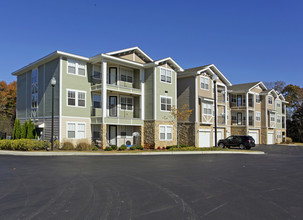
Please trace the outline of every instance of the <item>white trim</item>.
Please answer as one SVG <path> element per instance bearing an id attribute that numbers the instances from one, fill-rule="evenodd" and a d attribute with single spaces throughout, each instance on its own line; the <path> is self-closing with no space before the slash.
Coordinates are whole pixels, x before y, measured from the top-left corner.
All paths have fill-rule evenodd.
<path id="1" fill-rule="evenodd" d="M 160 72 L 160 81 L 161 83 L 172 84 L 173 74 L 175 71 L 171 69 L 165 67 L 161 67 L 161 65 L 159 68 Z M 170 71 L 171 73 L 171 82 L 163 81 L 161 79 L 162 74 L 161 73 L 162 73 L 162 69 L 165 70 L 165 76 L 167 81 L 167 76 L 166 71 Z"/>
<path id="2" fill-rule="evenodd" d="M 154 86 L 153 91 L 154 95 L 153 93 L 154 97 L 154 120 L 158 119 L 157 118 L 157 90 L 156 88 L 157 84 L 157 80 L 156 82 L 157 78 L 156 76 L 157 70 L 156 72 L 156 67 L 154 67 L 154 79 L 153 77 L 154 83 L 153 82 Z"/>
<path id="3" fill-rule="evenodd" d="M 59 81 L 60 85 L 59 94 L 59 139 L 60 143 L 62 141 L 62 137 L 60 129 L 61 131 L 62 129 L 61 130 L 62 126 L 62 57 L 61 55 L 59 62 L 60 62 L 59 69 Z"/>
<path id="4" fill-rule="evenodd" d="M 85 122 L 78 122 L 70 121 L 66 121 L 66 139 L 86 139 L 87 137 L 87 131 L 86 133 L 87 123 Z M 69 138 L 68 135 L 68 124 L 75 124 L 75 138 Z M 84 132 L 84 136 L 83 138 L 79 138 L 78 135 L 78 126 L 79 124 L 83 124 L 85 125 Z"/>
<path id="5" fill-rule="evenodd" d="M 102 64 L 102 111 L 103 112 L 102 114 L 103 122 L 104 124 L 104 120 L 107 114 L 107 61 L 103 61 Z"/>
<path id="6" fill-rule="evenodd" d="M 168 57 L 160 60 L 155 61 L 154 63 L 158 65 L 160 64 L 158 63 L 164 62 L 169 60 L 170 61 L 179 69 L 177 70 L 183 72 L 184 71 L 182 67 L 177 64 L 171 57 Z"/>
<path id="7" fill-rule="evenodd" d="M 178 108 L 177 103 L 177 72 L 174 71 L 174 74 L 175 86 L 174 90 L 175 88 L 175 108 Z"/>
<path id="8" fill-rule="evenodd" d="M 62 116 L 62 118 L 66 118 L 77 119 L 86 119 L 91 120 L 91 118 L 89 117 L 80 117 L 66 116 Z M 50 117 L 44 117 L 47 118 L 52 118 Z"/>
<path id="9" fill-rule="evenodd" d="M 206 131 L 210 131 L 211 133 L 211 129 L 199 129 L 199 131 L 203 131 L 201 132 Z"/>
<path id="10" fill-rule="evenodd" d="M 171 125 L 159 125 L 159 137 L 159 141 L 172 141 L 173 139 L 173 126 Z M 171 128 L 172 129 L 171 138 L 172 139 L 168 139 L 167 136 L 168 132 L 167 134 L 167 128 Z M 161 135 L 160 134 L 161 134 L 160 129 L 160 127 L 164 127 L 164 129 L 165 139 L 161 139 Z"/>
<path id="11" fill-rule="evenodd" d="M 210 81 L 211 81 L 209 77 L 200 75 L 200 89 L 202 90 L 209 91 L 210 89 Z M 202 77 L 203 78 L 208 80 L 208 89 L 202 88 L 201 85 L 202 84 L 201 81 Z"/>
<path id="12" fill-rule="evenodd" d="M 198 122 L 198 99 L 199 101 L 198 92 L 198 78 L 196 75 L 195 80 L 195 85 L 196 83 L 195 90 L 195 122 Z"/>
<path id="13" fill-rule="evenodd" d="M 46 91 L 45 80 L 45 64 L 43 64 L 43 91 Z M 43 104 L 44 108 L 43 109 L 43 116 L 45 116 L 45 95 L 43 99 Z M 61 90 L 60 91 L 61 93 Z"/>
<path id="14" fill-rule="evenodd" d="M 255 113 L 255 121 L 260 122 L 261 121 L 261 112 L 257 111 Z M 260 120 L 257 120 L 257 113 L 259 113 L 260 115 L 259 114 Z"/>
<path id="15" fill-rule="evenodd" d="M 129 64 L 136 67 L 142 67 L 140 68 L 144 67 L 144 64 L 139 63 L 132 61 L 116 57 L 114 57 L 110 55 L 104 54 L 99 55 L 103 58 L 106 58 L 108 60 L 115 61 L 119 63 L 120 65 L 120 63 Z"/>
<path id="16" fill-rule="evenodd" d="M 86 77 L 87 75 L 87 64 L 82 62 L 82 63 L 77 60 L 68 58 L 67 60 L 66 73 L 70 75 L 73 75 L 82 77 Z M 70 61 L 74 61 L 75 63 L 75 74 L 71 73 L 70 74 L 68 70 L 69 64 L 69 63 L 73 63 Z M 79 66 L 80 65 L 84 65 L 84 75 L 79 75 L 79 70 L 78 72 Z"/>
<path id="17" fill-rule="evenodd" d="M 110 52 L 105 54 L 111 55 L 121 53 L 128 51 L 135 50 L 137 50 L 141 53 L 152 62 L 154 61 L 145 53 L 138 47 L 137 46 L 135 47 L 129 48 L 121 50 Z"/>
<path id="18" fill-rule="evenodd" d="M 263 87 L 264 90 L 267 90 L 267 87 L 262 83 L 264 82 L 259 81 L 261 82 L 259 82 L 253 86 L 247 91 L 249 91 L 260 85 L 262 86 L 260 87 Z M 262 89 L 263 88 L 261 88 L 261 89 Z"/>
<path id="19" fill-rule="evenodd" d="M 66 88 L 66 106 L 69 107 L 84 108 L 86 108 L 87 96 L 87 92 L 85 91 L 72 89 Z M 73 106 L 74 105 L 69 105 L 68 102 L 68 93 L 69 91 L 74 92 L 75 92 L 75 105 Z M 79 106 L 78 103 L 78 95 L 79 91 L 81 93 L 85 93 L 85 105 L 83 106 Z"/>
<path id="20" fill-rule="evenodd" d="M 140 96 L 141 112 L 141 120 L 144 120 L 145 116 L 145 74 L 144 69 L 140 69 L 140 73 L 141 87 L 141 91 L 142 95 Z"/>
<path id="21" fill-rule="evenodd" d="M 119 103 L 120 110 L 123 111 L 133 112 L 134 110 L 134 97 L 125 95 L 117 95 L 117 99 L 119 96 L 119 100 L 116 101 L 118 101 L 117 106 L 118 104 Z M 127 109 L 127 103 L 128 103 L 126 100 L 126 109 L 122 109 L 121 100 L 121 98 L 131 99 L 132 101 L 132 109 L 130 110 Z"/>
<path id="22" fill-rule="evenodd" d="M 246 106 L 246 126 L 248 129 L 249 123 L 249 106 L 248 108 L 249 104 L 248 106 L 249 102 L 249 98 L 248 100 L 249 97 L 248 92 L 245 94 L 246 98 L 245 96 Z M 243 101 L 243 95 L 242 97 L 242 103 Z M 243 118 L 242 119 L 243 121 Z"/>
<path id="23" fill-rule="evenodd" d="M 160 111 L 163 112 L 170 112 L 170 110 L 163 110 L 161 109 L 162 105 L 161 100 L 163 98 L 170 99 L 171 101 L 171 108 L 172 106 L 172 97 L 170 96 L 164 96 L 160 95 L 160 101 L 159 99 L 160 103 Z"/>

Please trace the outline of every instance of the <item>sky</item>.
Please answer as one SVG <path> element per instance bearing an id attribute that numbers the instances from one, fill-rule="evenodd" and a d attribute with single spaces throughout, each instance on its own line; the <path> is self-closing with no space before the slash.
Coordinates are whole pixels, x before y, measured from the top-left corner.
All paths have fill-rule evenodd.
<path id="1" fill-rule="evenodd" d="M 11 73 L 36 60 L 56 50 L 62 51 L 89 57 L 102 53 L 138 46 L 154 60 L 171 57 L 184 69 L 210 64 L 215 64 L 220 71 L 227 77 L 232 84 L 260 81 L 266 82 L 279 80 L 303 87 L 303 0 L 279 1 L 265 0 L 243 1 L 227 0 L 173 1 L 137 1 L 65 0 L 40 1 L 26 0 L 2 0 L 0 8 L 0 63 L 2 67 L 0 73 L 0 80 L 11 82 L 16 79 Z"/>

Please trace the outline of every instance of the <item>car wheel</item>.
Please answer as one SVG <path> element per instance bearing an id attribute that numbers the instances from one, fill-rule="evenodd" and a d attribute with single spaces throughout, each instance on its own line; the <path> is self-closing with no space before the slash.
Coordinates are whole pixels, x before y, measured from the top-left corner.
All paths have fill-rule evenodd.
<path id="1" fill-rule="evenodd" d="M 246 149 L 244 145 L 242 144 L 240 144 L 240 149 L 243 149 L 241 150 Z"/>
<path id="2" fill-rule="evenodd" d="M 249 147 L 246 147 L 247 150 L 251 149 L 251 147 L 247 146 Z"/>
<path id="3" fill-rule="evenodd" d="M 225 148 L 225 147 L 224 143 L 220 143 L 219 146 L 221 148 Z"/>

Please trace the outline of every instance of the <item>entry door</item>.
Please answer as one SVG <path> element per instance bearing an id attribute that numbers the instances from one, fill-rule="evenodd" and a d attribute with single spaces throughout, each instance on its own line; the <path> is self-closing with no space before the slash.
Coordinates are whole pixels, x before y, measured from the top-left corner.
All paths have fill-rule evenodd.
<path id="1" fill-rule="evenodd" d="M 268 140 L 267 144 L 274 144 L 274 133 L 268 133 Z"/>
<path id="2" fill-rule="evenodd" d="M 113 117 L 117 117 L 117 96 L 110 96 L 109 99 L 109 116 Z"/>
<path id="3" fill-rule="evenodd" d="M 110 67 L 109 70 L 109 84 L 113 84 L 116 85 L 117 83 L 117 68 L 115 67 Z"/>
<path id="4" fill-rule="evenodd" d="M 237 113 L 237 123 L 238 125 L 242 125 L 242 113 Z"/>
<path id="5" fill-rule="evenodd" d="M 117 126 L 110 125 L 109 128 L 109 139 L 110 145 L 117 145 Z"/>

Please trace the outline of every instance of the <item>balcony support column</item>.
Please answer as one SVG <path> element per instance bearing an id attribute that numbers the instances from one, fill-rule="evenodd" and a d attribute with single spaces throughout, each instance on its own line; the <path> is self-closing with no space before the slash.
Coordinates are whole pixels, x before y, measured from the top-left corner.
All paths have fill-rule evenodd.
<path id="1" fill-rule="evenodd" d="M 141 108 L 141 119 L 144 120 L 145 116 L 145 80 L 144 69 L 140 69 L 140 73 L 141 89 L 140 103 L 141 107 L 140 105 Z"/>
<path id="2" fill-rule="evenodd" d="M 107 114 L 107 61 L 103 61 L 102 64 L 102 120 L 104 124 L 104 120 Z"/>
<path id="3" fill-rule="evenodd" d="M 248 134 L 249 120 L 249 108 L 248 110 L 249 102 L 249 98 L 248 100 L 249 95 L 247 91 L 246 96 L 246 126 L 247 134 Z"/>

